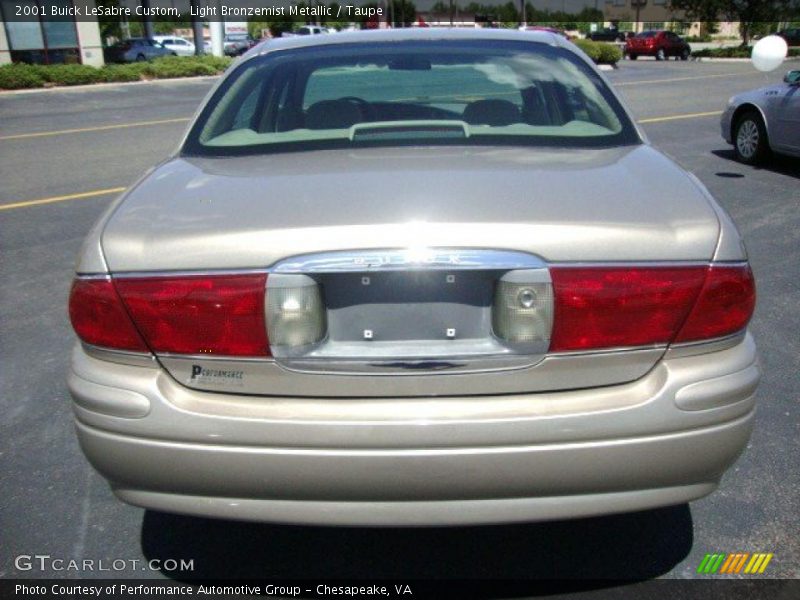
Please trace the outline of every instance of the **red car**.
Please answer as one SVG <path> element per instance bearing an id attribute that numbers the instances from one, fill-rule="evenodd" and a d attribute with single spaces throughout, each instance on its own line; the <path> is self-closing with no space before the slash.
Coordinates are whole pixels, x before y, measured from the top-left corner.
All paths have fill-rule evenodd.
<path id="1" fill-rule="evenodd" d="M 668 56 L 673 56 L 682 60 L 688 60 L 691 50 L 690 45 L 677 35 L 669 31 L 655 31 L 651 30 L 639 33 L 627 40 L 625 52 L 631 60 L 635 60 L 640 56 L 653 56 L 658 60 L 665 60 Z"/>

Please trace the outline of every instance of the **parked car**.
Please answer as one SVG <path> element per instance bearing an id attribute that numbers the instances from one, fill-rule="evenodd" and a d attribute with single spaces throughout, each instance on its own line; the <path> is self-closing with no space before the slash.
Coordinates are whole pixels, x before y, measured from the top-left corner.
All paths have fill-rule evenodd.
<path id="1" fill-rule="evenodd" d="M 756 348 L 747 327 L 755 302 L 754 281 L 740 237 L 730 218 L 698 180 L 647 143 L 616 92 L 586 56 L 557 34 L 507 30 L 412 28 L 277 39 L 252 51 L 231 67 L 203 105 L 176 154 L 152 170 L 109 208 L 84 243 L 69 301 L 70 318 L 78 335 L 69 380 L 81 449 L 121 499 L 150 509 L 237 519 L 344 525 L 424 525 L 531 521 L 631 511 L 686 502 L 711 493 L 748 442 L 754 420 L 754 392 L 760 377 Z"/>
<path id="2" fill-rule="evenodd" d="M 195 56 L 195 45 L 184 38 L 177 36 L 154 36 L 154 41 L 158 42 L 162 46 L 180 56 Z"/>
<path id="3" fill-rule="evenodd" d="M 165 56 L 175 56 L 176 52 L 163 47 L 156 41 L 152 39 L 142 38 L 131 38 L 126 40 L 122 40 L 111 46 L 105 49 L 105 58 L 106 62 L 136 62 L 148 60 Z"/>
<path id="4" fill-rule="evenodd" d="M 586 37 L 593 41 L 616 42 L 625 42 L 628 36 L 628 34 L 615 28 L 605 28 L 597 31 L 589 32 Z"/>
<path id="5" fill-rule="evenodd" d="M 316 35 L 333 33 L 336 30 L 316 25 L 303 25 L 290 32 L 284 32 L 281 37 L 290 37 L 310 35 Z"/>
<path id="6" fill-rule="evenodd" d="M 256 44 L 255 40 L 251 37 L 245 34 L 229 34 L 224 36 L 223 49 L 224 53 L 229 56 L 239 56 L 245 53 Z"/>
<path id="7" fill-rule="evenodd" d="M 737 159 L 748 164 L 756 164 L 765 160 L 771 151 L 792 156 L 800 156 L 800 69 L 787 72 L 782 83 L 757 89 L 731 97 L 721 119 L 721 128 L 722 136 L 728 143 L 733 144 Z"/>
<path id="8" fill-rule="evenodd" d="M 691 56 L 691 46 L 678 35 L 669 31 L 661 31 L 649 30 L 637 34 L 626 41 L 625 53 L 631 60 L 635 60 L 640 56 L 652 56 L 660 61 L 672 56 L 685 61 Z"/>
<path id="9" fill-rule="evenodd" d="M 570 39 L 570 36 L 563 30 L 551 27 L 543 26 L 534 26 L 524 25 L 520 27 L 520 31 L 539 31 L 552 33 L 560 36 L 566 39 Z"/>
<path id="10" fill-rule="evenodd" d="M 791 28 L 778 32 L 777 35 L 781 36 L 787 43 L 788 46 L 800 46 L 800 28 Z"/>

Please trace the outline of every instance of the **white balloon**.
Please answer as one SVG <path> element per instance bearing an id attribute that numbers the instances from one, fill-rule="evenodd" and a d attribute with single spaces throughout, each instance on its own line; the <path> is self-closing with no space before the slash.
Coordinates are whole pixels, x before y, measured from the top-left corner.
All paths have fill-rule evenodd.
<path id="1" fill-rule="evenodd" d="M 775 35 L 769 35 L 758 41 L 753 48 L 751 57 L 754 67 L 758 70 L 764 72 L 772 71 L 779 67 L 787 56 L 788 48 L 786 41 L 782 37 Z"/>

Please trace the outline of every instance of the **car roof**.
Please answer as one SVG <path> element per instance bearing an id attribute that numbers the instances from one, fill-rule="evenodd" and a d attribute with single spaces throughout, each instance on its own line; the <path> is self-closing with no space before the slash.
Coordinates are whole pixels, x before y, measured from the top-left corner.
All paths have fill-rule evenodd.
<path id="1" fill-rule="evenodd" d="M 348 32 L 340 32 L 335 35 L 323 36 L 299 36 L 284 38 L 275 38 L 257 45 L 244 55 L 245 59 L 277 50 L 350 43 L 373 43 L 407 41 L 444 40 L 484 40 L 536 42 L 569 49 L 577 53 L 577 47 L 559 35 L 546 31 L 520 31 L 512 29 L 436 28 L 399 28 L 395 29 L 363 30 Z"/>

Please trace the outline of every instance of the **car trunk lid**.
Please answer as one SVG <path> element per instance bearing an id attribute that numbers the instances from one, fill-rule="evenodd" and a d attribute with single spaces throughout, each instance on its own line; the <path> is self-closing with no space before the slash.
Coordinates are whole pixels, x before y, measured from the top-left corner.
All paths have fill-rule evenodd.
<path id="1" fill-rule="evenodd" d="M 295 352 L 272 346 L 272 358 L 252 359 L 159 353 L 159 360 L 179 382 L 197 389 L 277 396 L 401 396 L 512 393 L 609 385 L 642 377 L 663 354 L 664 344 L 648 344 L 625 351 L 547 355 L 547 343 L 519 348 L 498 341 L 491 313 L 498 283 L 507 273 L 534 273 L 536 282 L 549 285 L 548 266 L 583 263 L 697 263 L 712 259 L 719 227 L 714 211 L 687 176 L 670 161 L 646 146 L 603 150 L 449 149 L 438 148 L 329 152 L 222 159 L 176 159 L 160 167 L 129 194 L 108 223 L 101 241 L 111 273 L 120 280 L 171 273 L 190 275 L 212 272 L 267 271 L 267 302 L 294 277 L 308 277 L 320 290 L 326 316 L 326 337 Z"/>

